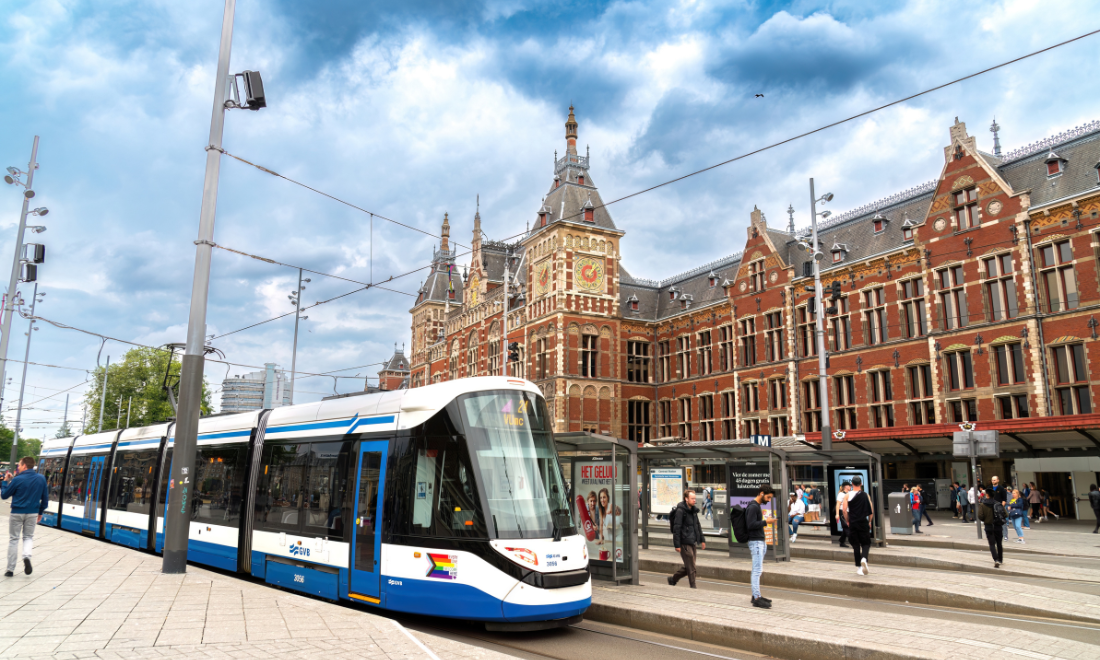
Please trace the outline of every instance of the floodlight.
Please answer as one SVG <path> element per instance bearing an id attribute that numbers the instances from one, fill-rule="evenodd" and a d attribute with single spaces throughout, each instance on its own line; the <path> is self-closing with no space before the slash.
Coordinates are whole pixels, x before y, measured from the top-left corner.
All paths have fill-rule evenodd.
<path id="1" fill-rule="evenodd" d="M 24 193 L 24 195 L 26 199 L 30 199 L 34 197 L 35 196 L 35 192 L 31 189 L 27 189 Z"/>
<path id="2" fill-rule="evenodd" d="M 28 226 L 27 229 L 28 229 L 35 233 L 40 233 L 45 232 L 47 228 L 44 226 Z"/>
<path id="3" fill-rule="evenodd" d="M 832 201 L 834 197 L 833 193 L 829 193 L 825 194 L 822 198 L 825 202 L 830 202 Z"/>
<path id="4" fill-rule="evenodd" d="M 9 175 L 5 175 L 4 177 L 4 181 L 8 184 L 10 185 L 15 183 L 15 181 L 13 177 Z"/>
<path id="5" fill-rule="evenodd" d="M 38 207 L 29 212 L 32 214 L 42 217 L 46 216 L 49 212 L 48 208 L 44 207 Z"/>
<path id="6" fill-rule="evenodd" d="M 827 210 L 826 210 L 824 211 L 823 211 L 819 214 L 822 219 L 824 219 L 828 218 L 831 214 L 831 212 Z"/>
<path id="7" fill-rule="evenodd" d="M 5 170 L 12 176 L 17 176 L 21 173 L 17 168 L 8 166 Z"/>

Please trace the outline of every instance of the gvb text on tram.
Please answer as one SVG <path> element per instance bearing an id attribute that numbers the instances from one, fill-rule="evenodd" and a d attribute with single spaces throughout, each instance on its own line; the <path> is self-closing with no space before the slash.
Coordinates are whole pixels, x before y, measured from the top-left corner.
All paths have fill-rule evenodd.
<path id="1" fill-rule="evenodd" d="M 486 376 L 404 390 L 201 419 L 191 484 L 188 559 L 195 563 L 252 575 L 281 587 L 336 600 L 345 599 L 397 611 L 508 624 L 575 622 L 592 602 L 586 544 L 575 527 L 543 397 L 530 381 Z M 164 507 L 172 484 L 173 424 L 166 424 L 46 441 L 39 470 L 48 480 L 51 500 L 42 523 L 156 553 L 163 549 Z"/>

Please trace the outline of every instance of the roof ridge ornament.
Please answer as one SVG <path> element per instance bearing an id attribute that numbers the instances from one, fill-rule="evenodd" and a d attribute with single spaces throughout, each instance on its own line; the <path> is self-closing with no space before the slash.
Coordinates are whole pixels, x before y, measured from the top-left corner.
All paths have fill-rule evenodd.
<path id="1" fill-rule="evenodd" d="M 1092 121 L 1010 151 L 1003 154 L 1002 165 L 1022 159 L 1033 154 L 1052 149 L 1053 147 L 1085 136 L 1100 131 L 1100 119 Z"/>

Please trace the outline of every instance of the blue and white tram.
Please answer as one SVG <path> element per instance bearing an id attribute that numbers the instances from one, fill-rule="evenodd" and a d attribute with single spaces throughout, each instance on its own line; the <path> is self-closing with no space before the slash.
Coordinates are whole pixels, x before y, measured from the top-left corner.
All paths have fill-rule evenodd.
<path id="1" fill-rule="evenodd" d="M 414 389 L 344 398 L 200 420 L 196 464 L 193 472 L 188 557 L 191 562 L 252 575 L 280 587 L 333 599 L 345 599 L 398 611 L 507 624 L 576 621 L 592 602 L 587 549 L 575 526 L 552 436 L 546 404 L 536 386 L 525 380 L 483 376 Z M 173 448 L 172 424 L 48 441 L 43 450 L 43 471 L 51 485 L 50 515 L 42 522 L 132 547 L 161 552 Z"/>

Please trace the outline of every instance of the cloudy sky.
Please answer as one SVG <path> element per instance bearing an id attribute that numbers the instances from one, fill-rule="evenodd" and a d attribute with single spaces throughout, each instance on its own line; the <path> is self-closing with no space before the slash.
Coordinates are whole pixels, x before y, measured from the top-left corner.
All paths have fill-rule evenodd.
<path id="1" fill-rule="evenodd" d="M 270 106 L 259 112 L 231 111 L 226 119 L 226 150 L 371 210 L 434 233 L 449 211 L 455 240 L 468 246 L 477 194 L 486 233 L 500 239 L 522 231 L 551 183 L 553 150 L 564 151 L 564 122 L 569 102 L 576 104 L 581 146 L 591 146 L 593 178 L 609 200 L 1100 27 L 1097 2 L 883 2 L 654 1 L 650 2 L 367 0 L 238 0 L 231 71 L 261 70 Z M 149 346 L 184 340 L 220 25 L 222 0 L 40 0 L 8 4 L 0 21 L 1 165 L 25 168 L 34 134 L 41 135 L 36 205 L 48 206 L 48 262 L 41 271 L 42 317 Z M 836 195 L 836 213 L 936 178 L 953 119 L 965 121 L 983 149 L 991 150 L 990 122 L 996 115 L 1006 150 L 1100 117 L 1096 101 L 1098 35 L 610 208 L 625 231 L 624 264 L 636 276 L 663 278 L 740 250 L 751 209 L 759 205 L 773 225 L 785 226 L 790 203 L 800 227 L 807 219 L 809 176 Z M 425 265 L 435 239 L 379 220 L 371 217 L 229 159 L 223 159 L 215 241 L 225 246 L 363 281 L 404 273 Z M 409 338 L 409 296 L 374 289 L 311 310 L 300 337 L 298 367 L 320 373 L 379 362 Z M 36 332 L 30 360 L 68 368 L 31 367 L 27 375 L 26 434 L 52 433 L 61 419 L 65 389 L 73 394 L 70 416 L 79 420 L 85 370 L 95 367 L 99 339 L 48 325 Z M 220 335 L 286 312 L 296 271 L 215 250 L 208 334 Z M 290 365 L 292 316 L 214 341 L 233 363 Z M 0 256 L 12 255 L 20 200 L 15 188 L 1 187 Z M 310 304 L 357 288 L 349 282 L 314 276 L 303 297 Z M 297 401 L 315 400 L 334 390 L 333 378 L 299 380 Z M 10 421 L 20 379 L 20 365 L 12 364 L 3 413 Z M 208 365 L 211 385 L 249 368 Z M 9 356 L 21 360 L 26 322 L 17 321 Z M 392 281 L 396 290 L 416 292 L 421 274 Z M 110 341 L 102 352 L 116 361 L 128 347 Z M 337 392 L 362 389 L 362 378 L 338 381 Z M 340 372 L 344 375 L 375 373 L 374 366 Z"/>

